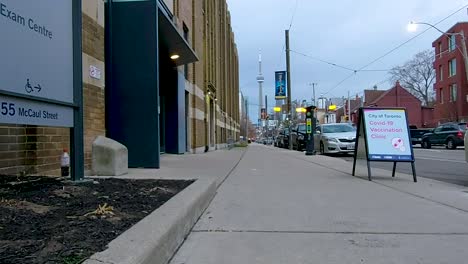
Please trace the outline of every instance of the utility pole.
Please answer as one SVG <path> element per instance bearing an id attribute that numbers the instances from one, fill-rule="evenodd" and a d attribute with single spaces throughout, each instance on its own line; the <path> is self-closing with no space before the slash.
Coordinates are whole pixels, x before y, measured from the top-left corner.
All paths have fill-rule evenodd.
<path id="1" fill-rule="evenodd" d="M 265 95 L 265 130 L 268 137 L 268 128 L 269 130 L 268 123 L 268 108 L 267 95 Z"/>
<path id="2" fill-rule="evenodd" d="M 310 83 L 311 86 L 312 84 L 313 92 L 313 105 L 316 106 L 317 106 L 316 98 L 315 93 L 315 85 L 316 87 L 317 83 Z"/>
<path id="3" fill-rule="evenodd" d="M 285 45 L 286 49 L 286 57 L 287 77 L 287 106 L 289 121 L 289 149 L 292 150 L 292 138 L 291 127 L 292 123 L 291 117 L 292 119 L 291 110 L 291 82 L 290 63 L 290 59 L 289 38 L 289 30 L 285 30 L 285 37 L 286 41 Z"/>
<path id="4" fill-rule="evenodd" d="M 350 93 L 348 90 L 348 102 L 347 100 L 348 108 L 347 106 L 348 110 L 348 114 L 347 112 L 348 118 L 348 122 L 352 121 L 351 120 L 351 115 L 350 117 L 351 113 L 350 105 L 351 107 L 350 100 Z"/>
<path id="5" fill-rule="evenodd" d="M 244 102 L 245 104 L 245 109 L 244 107 L 245 111 L 245 138 L 248 139 L 248 98 L 245 98 Z"/>
<path id="6" fill-rule="evenodd" d="M 460 33 L 461 37 L 462 47 L 464 61 L 465 67 L 465 71 L 466 77 L 468 80 L 468 54 L 466 44 L 466 40 L 465 35 L 463 30 L 462 29 Z"/>

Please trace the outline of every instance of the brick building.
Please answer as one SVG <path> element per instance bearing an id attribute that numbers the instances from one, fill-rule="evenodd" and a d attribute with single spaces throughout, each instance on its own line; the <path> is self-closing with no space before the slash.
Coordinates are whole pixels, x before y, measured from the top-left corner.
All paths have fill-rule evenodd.
<path id="1" fill-rule="evenodd" d="M 239 139 L 239 117 L 238 56 L 230 21 L 230 15 L 225 1 L 206 0 L 202 1 L 188 0 L 124 1 L 82 0 L 82 31 L 84 126 L 85 170 L 91 170 L 91 146 L 97 135 L 105 135 L 126 145 L 129 150 L 129 167 L 159 167 L 160 152 L 180 154 L 187 152 L 199 153 L 224 147 L 228 139 Z M 60 170 L 59 158 L 63 148 L 69 148 L 70 135 L 69 129 L 61 128 L 0 124 L 0 174 L 29 174 L 58 175 Z M 90 77 L 90 69 L 98 69 L 101 78 Z"/>
<path id="2" fill-rule="evenodd" d="M 424 107 L 419 99 L 402 87 L 398 81 L 390 90 L 364 90 L 364 107 L 402 107 L 407 109 L 408 123 L 410 126 L 423 127 L 434 127 L 435 125 L 433 115 L 433 108 L 429 107 Z M 357 120 L 355 117 L 353 120 Z"/>
<path id="3" fill-rule="evenodd" d="M 434 90 L 436 95 L 435 112 L 435 119 L 442 123 L 452 121 L 468 121 L 468 86 L 466 68 L 463 52 L 462 34 L 468 34 L 468 22 L 456 23 L 446 34 L 442 35 L 432 43 L 436 54 L 433 66 L 436 72 L 436 81 L 434 85 Z"/>

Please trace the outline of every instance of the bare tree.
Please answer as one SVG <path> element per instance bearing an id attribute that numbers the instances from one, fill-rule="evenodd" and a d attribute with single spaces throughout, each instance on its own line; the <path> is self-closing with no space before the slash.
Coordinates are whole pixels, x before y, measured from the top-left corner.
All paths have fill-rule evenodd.
<path id="1" fill-rule="evenodd" d="M 403 65 L 392 68 L 389 72 L 391 76 L 391 80 L 394 84 L 398 80 L 401 85 L 411 93 L 421 100 L 423 105 L 430 105 L 434 99 L 433 85 L 436 77 L 435 71 L 433 67 L 434 55 L 434 51 L 430 49 L 418 53 L 410 60 Z"/>

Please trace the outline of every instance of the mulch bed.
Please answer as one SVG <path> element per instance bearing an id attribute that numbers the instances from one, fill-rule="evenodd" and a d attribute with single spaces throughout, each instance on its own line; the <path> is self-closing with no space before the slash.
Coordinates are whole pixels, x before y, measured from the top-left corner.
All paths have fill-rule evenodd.
<path id="1" fill-rule="evenodd" d="M 93 254 L 105 250 L 108 243 L 143 218 L 159 207 L 194 181 L 175 180 L 143 180 L 97 179 L 86 183 L 74 184 L 62 178 L 0 176 L 0 264 L 50 263 L 73 264 L 82 262 Z"/>

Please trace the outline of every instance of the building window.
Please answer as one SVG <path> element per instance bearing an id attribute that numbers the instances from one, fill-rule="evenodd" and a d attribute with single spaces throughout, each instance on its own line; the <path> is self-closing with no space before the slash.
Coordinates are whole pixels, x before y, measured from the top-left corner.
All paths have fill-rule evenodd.
<path id="1" fill-rule="evenodd" d="M 450 101 L 452 102 L 456 102 L 457 98 L 457 84 L 453 84 L 451 85 L 450 86 Z"/>
<path id="2" fill-rule="evenodd" d="M 438 52 L 439 58 L 442 57 L 442 51 L 443 53 L 442 46 L 442 42 L 439 42 L 438 45 Z"/>
<path id="3" fill-rule="evenodd" d="M 457 75 L 456 74 L 456 59 L 453 59 L 449 61 L 449 77 Z"/>
<path id="4" fill-rule="evenodd" d="M 455 35 L 451 35 L 449 38 L 449 52 L 453 51 L 454 49 L 455 51 L 456 45 L 456 40 Z"/>
<path id="5" fill-rule="evenodd" d="M 439 93 L 439 101 L 442 105 L 444 101 L 443 93 L 443 90 L 444 89 L 440 88 Z"/>
<path id="6" fill-rule="evenodd" d="M 439 68 L 439 80 L 442 81 L 443 79 L 443 65 L 440 65 Z"/>

